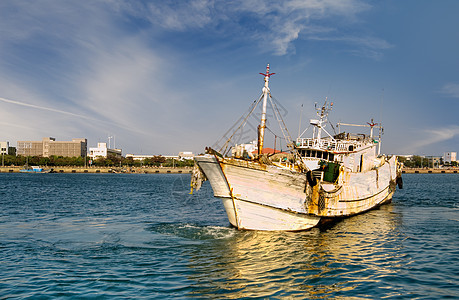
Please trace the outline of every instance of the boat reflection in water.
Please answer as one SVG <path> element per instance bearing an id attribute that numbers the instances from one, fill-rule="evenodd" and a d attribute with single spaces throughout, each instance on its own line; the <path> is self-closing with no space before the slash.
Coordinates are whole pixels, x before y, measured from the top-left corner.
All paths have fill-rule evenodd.
<path id="1" fill-rule="evenodd" d="M 195 282 L 192 294 L 213 296 L 218 295 L 224 298 L 256 297 L 261 298 L 282 297 L 305 298 L 322 298 L 328 295 L 349 297 L 360 296 L 377 296 L 381 280 L 388 279 L 399 270 L 401 266 L 407 263 L 403 257 L 399 257 L 398 250 L 404 238 L 397 228 L 401 216 L 392 212 L 392 204 L 367 213 L 343 220 L 326 229 L 315 228 L 310 231 L 295 233 L 255 231 L 234 231 L 234 235 L 225 239 L 215 240 L 191 255 L 190 266 L 193 270 L 188 278 Z M 380 292 L 387 296 L 389 285 Z M 211 261 L 208 257 L 215 257 Z M 378 285 L 371 285 L 378 281 Z"/>

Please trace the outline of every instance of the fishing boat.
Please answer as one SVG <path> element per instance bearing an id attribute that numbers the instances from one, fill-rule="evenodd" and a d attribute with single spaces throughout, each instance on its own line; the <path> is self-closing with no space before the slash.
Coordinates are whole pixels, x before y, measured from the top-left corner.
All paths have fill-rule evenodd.
<path id="1" fill-rule="evenodd" d="M 44 169 L 38 166 L 34 166 L 28 167 L 26 166 L 25 168 L 20 170 L 19 172 L 24 173 L 49 173 L 53 170 L 51 169 Z"/>
<path id="2" fill-rule="evenodd" d="M 321 106 L 316 108 L 317 118 L 310 120 L 309 125 L 312 130 L 312 137 L 304 138 L 300 134 L 294 142 L 290 136 L 269 88 L 269 79 L 275 73 L 270 73 L 268 64 L 264 78 L 264 84 L 261 95 L 249 110 L 249 114 L 253 113 L 255 107 L 261 104 L 261 117 L 257 132 L 256 152 L 247 151 L 247 144 L 234 145 L 229 148 L 233 134 L 220 149 L 206 147 L 206 154 L 195 157 L 196 164 L 192 176 L 191 189 L 199 189 L 203 180 L 209 179 L 215 197 L 221 198 L 230 223 L 238 229 L 275 231 L 296 231 L 309 229 L 329 220 L 346 217 L 365 212 L 386 203 L 390 202 L 398 184 L 401 189 L 401 165 L 395 156 L 380 155 L 382 125 L 373 122 L 362 125 L 339 123 L 339 133 L 332 135 L 325 129 L 328 116 L 334 105 L 326 102 Z M 268 101 L 273 109 L 273 116 L 278 120 L 290 153 L 278 159 L 273 156 L 263 154 Z M 342 126 L 361 126 L 370 128 L 370 134 L 356 134 L 340 132 Z M 243 116 L 237 130 L 246 124 L 248 116 Z M 379 137 L 372 136 L 375 128 L 379 130 Z"/>

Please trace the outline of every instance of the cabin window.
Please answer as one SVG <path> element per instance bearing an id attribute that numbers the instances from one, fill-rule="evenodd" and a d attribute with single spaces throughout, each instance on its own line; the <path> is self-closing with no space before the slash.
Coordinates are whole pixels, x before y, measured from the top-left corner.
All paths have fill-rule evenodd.
<path id="1" fill-rule="evenodd" d="M 329 159 L 330 161 L 334 161 L 334 154 L 333 153 L 329 153 Z"/>
<path id="2" fill-rule="evenodd" d="M 311 157 L 316 157 L 316 152 L 317 151 L 313 150 L 311 152 Z"/>
<path id="3" fill-rule="evenodd" d="M 306 150 L 306 156 L 309 157 L 311 156 L 311 150 Z"/>
<path id="4" fill-rule="evenodd" d="M 349 146 L 349 151 L 353 151 L 354 150 L 354 146 L 352 145 Z"/>
<path id="5" fill-rule="evenodd" d="M 328 160 L 328 152 L 323 152 L 323 158 L 324 160 Z"/>
<path id="6" fill-rule="evenodd" d="M 317 151 L 317 158 L 322 158 L 322 156 L 323 152 L 319 151 Z"/>

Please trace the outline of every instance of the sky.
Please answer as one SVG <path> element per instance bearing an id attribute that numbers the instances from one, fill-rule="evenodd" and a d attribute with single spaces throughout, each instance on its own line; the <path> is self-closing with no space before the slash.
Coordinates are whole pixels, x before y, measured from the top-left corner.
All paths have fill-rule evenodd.
<path id="1" fill-rule="evenodd" d="M 264 82 L 260 72 L 265 72 L 267 63 L 275 74 L 270 79 L 270 90 L 281 108 L 283 117 L 293 139 L 306 127 L 308 120 L 315 117 L 314 103 L 322 104 L 326 100 L 335 103 L 328 119 L 335 127 L 337 122 L 364 124 L 373 119 L 384 126 L 382 152 L 392 154 L 441 155 L 446 152 L 459 150 L 459 1 L 451 0 L 434 1 L 420 0 L 391 1 L 329 0 L 288 0 L 284 1 L 254 0 L 221 1 L 217 0 L 178 1 L 104 0 L 80 1 L 43 0 L 0 0 L 0 141 L 8 141 L 14 146 L 20 140 L 40 140 L 44 137 L 53 137 L 62 142 L 75 138 L 88 138 L 88 147 L 95 147 L 98 142 L 106 142 L 121 149 L 123 153 L 175 155 L 182 151 L 201 152 L 218 141 L 260 95 Z M 332 132 L 334 128 L 329 124 L 326 130 Z"/>

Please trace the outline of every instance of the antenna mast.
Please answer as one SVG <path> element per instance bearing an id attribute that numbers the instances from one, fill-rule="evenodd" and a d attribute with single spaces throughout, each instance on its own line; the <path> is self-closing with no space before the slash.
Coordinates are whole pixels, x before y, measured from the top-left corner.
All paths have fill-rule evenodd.
<path id="1" fill-rule="evenodd" d="M 258 155 L 260 156 L 262 153 L 264 141 L 264 136 L 266 125 L 267 100 L 270 92 L 269 87 L 269 77 L 275 74 L 276 73 L 269 73 L 269 64 L 267 64 L 266 73 L 258 73 L 264 76 L 265 84 L 262 90 L 263 97 L 262 110 L 261 122 L 258 128 Z"/>
<path id="2" fill-rule="evenodd" d="M 303 105 L 302 103 L 301 108 L 299 123 L 298 134 L 297 140 L 298 139 L 300 138 L 301 127 L 301 124 L 303 112 Z"/>

